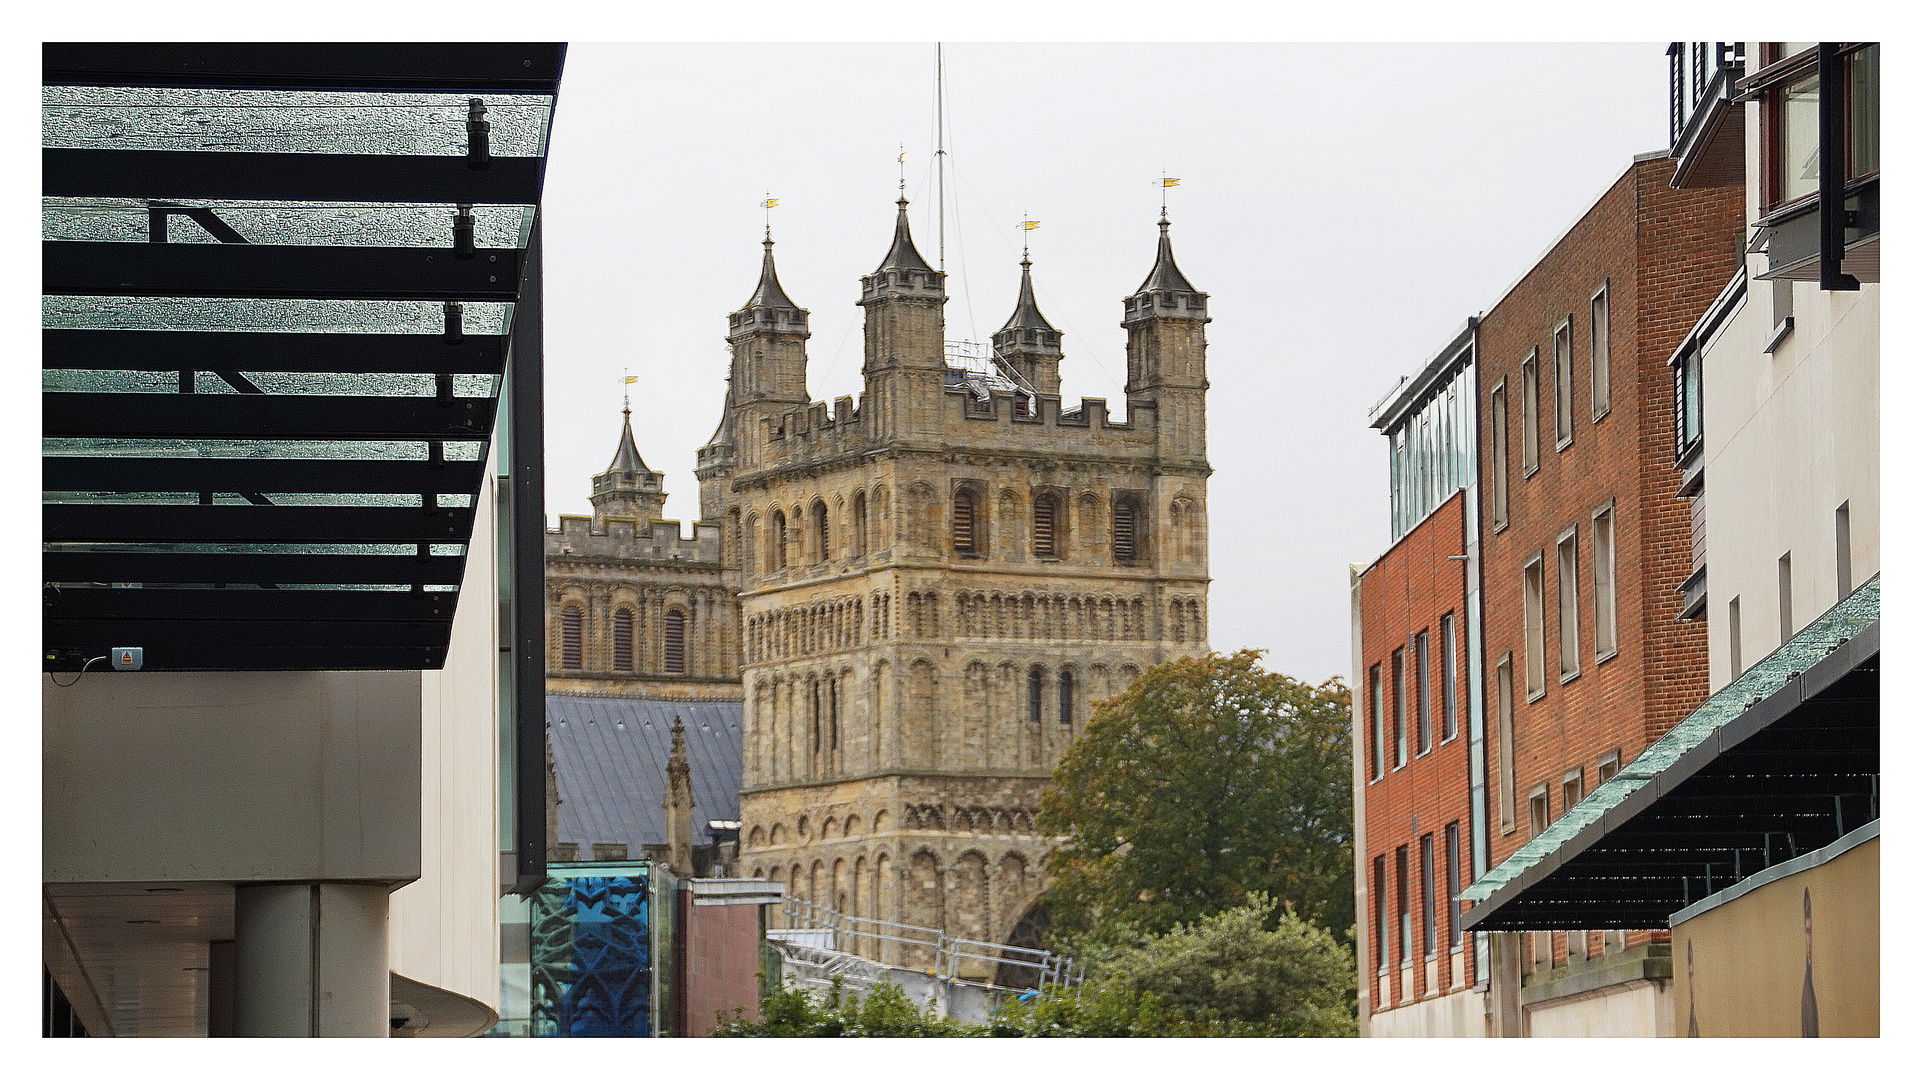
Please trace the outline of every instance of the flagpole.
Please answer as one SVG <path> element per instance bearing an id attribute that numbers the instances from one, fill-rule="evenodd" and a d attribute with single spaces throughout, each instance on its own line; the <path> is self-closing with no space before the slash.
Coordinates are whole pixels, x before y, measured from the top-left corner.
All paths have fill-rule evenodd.
<path id="1" fill-rule="evenodd" d="M 944 69 L 941 43 L 937 42 L 937 196 L 938 242 L 938 269 L 945 272 L 945 142 L 944 119 L 945 96 L 944 89 Z"/>

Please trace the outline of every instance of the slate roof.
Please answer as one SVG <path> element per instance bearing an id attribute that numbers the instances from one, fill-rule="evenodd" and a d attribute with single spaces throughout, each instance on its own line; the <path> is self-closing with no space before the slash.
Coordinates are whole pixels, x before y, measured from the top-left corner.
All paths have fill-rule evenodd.
<path id="1" fill-rule="evenodd" d="M 683 718 L 694 798 L 695 844 L 707 843 L 707 820 L 738 820 L 742 751 L 742 703 L 554 694 L 546 698 L 546 717 L 560 797 L 558 843 L 578 843 L 584 853 L 595 843 L 625 843 L 635 856 L 644 845 L 667 843 L 663 806 L 674 716 Z"/>

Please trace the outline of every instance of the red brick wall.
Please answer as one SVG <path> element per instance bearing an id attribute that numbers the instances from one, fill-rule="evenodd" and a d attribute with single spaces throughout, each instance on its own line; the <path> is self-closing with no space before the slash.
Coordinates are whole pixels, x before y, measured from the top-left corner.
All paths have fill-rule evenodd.
<path id="1" fill-rule="evenodd" d="M 1479 332 L 1482 491 L 1489 491 L 1495 460 L 1486 412 L 1492 387 L 1505 381 L 1508 401 L 1508 521 L 1500 530 L 1486 513 L 1482 549 L 1491 857 L 1497 864 L 1530 839 L 1529 793 L 1546 782 L 1551 820 L 1565 811 L 1561 781 L 1568 770 L 1581 767 L 1583 793 L 1596 788 L 1598 762 L 1618 750 L 1623 765 L 1701 703 L 1707 692 L 1705 624 L 1675 622 L 1681 603 L 1675 590 L 1690 572 L 1688 506 L 1675 497 L 1680 477 L 1673 467 L 1673 389 L 1667 358 L 1736 269 L 1743 210 L 1740 189 L 1670 190 L 1671 162 L 1653 160 L 1633 165 L 1549 253 L 1482 319 Z M 1596 661 L 1592 514 L 1613 500 L 1617 654 Z M 1579 672 L 1563 683 L 1559 664 L 1557 538 L 1576 528 Z M 1528 698 L 1523 601 L 1523 566 L 1539 553 L 1543 560 L 1545 693 Z M 1591 418 L 1589 300 L 1606 281 L 1610 295 L 1610 412 Z M 1514 656 L 1514 829 L 1504 832 L 1496 679 L 1504 652 Z M 1554 328 L 1573 316 L 1573 438 L 1565 448 L 1555 446 Z M 1524 476 L 1521 365 L 1532 349 L 1539 353 L 1539 469 Z"/>
<path id="2" fill-rule="evenodd" d="M 1464 494 L 1457 492 L 1365 571 L 1360 580 L 1362 672 L 1354 693 L 1362 698 L 1364 722 L 1372 727 L 1369 672 L 1379 664 L 1383 681 L 1383 777 L 1367 783 L 1361 832 L 1368 900 L 1357 916 L 1357 930 L 1372 976 L 1379 958 L 1376 948 L 1377 903 L 1386 903 L 1389 914 L 1388 957 L 1389 993 L 1373 1007 L 1380 1010 L 1448 989 L 1451 947 L 1439 913 L 1446 888 L 1443 848 L 1449 823 L 1458 823 L 1457 889 L 1471 881 L 1465 561 L 1448 558 L 1464 554 Z M 1439 902 L 1436 927 L 1439 987 L 1429 987 L 1424 963 L 1420 887 L 1420 837 L 1434 836 L 1434 889 Z M 1430 710 L 1435 743 L 1429 753 L 1417 754 L 1413 636 L 1424 629 L 1428 634 L 1431 659 Z M 1443 614 L 1453 615 L 1456 731 L 1453 738 L 1442 742 L 1441 706 L 1440 625 Z M 1403 768 L 1394 768 L 1392 653 L 1403 649 L 1407 670 L 1408 762 Z M 1407 845 L 1415 957 L 1401 956 L 1397 921 L 1396 848 Z M 1386 868 L 1385 896 L 1375 896 L 1372 866 L 1380 855 Z M 1463 934 L 1467 972 L 1464 985 L 1474 985 L 1473 952 Z M 1368 756 L 1369 734 L 1363 731 L 1362 754 Z"/>
<path id="3" fill-rule="evenodd" d="M 739 1006 L 749 1020 L 758 1020 L 759 983 L 757 978 L 762 940 L 758 907 L 748 904 L 693 906 L 690 893 L 682 892 L 685 944 L 682 980 L 684 1003 L 680 1011 L 685 1020 L 687 1037 L 706 1037 L 715 1028 L 717 1012 L 731 1019 Z"/>

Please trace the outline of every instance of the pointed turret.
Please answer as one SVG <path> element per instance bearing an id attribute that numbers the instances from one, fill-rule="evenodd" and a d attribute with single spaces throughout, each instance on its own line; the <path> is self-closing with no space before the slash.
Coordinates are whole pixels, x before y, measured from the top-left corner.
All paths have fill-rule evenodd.
<path id="1" fill-rule="evenodd" d="M 608 469 L 593 478 L 593 494 L 589 497 L 594 509 L 594 529 L 605 529 L 606 518 L 615 517 L 634 519 L 637 529 L 645 530 L 648 522 L 661 517 L 666 496 L 662 488 L 663 474 L 649 470 L 638 451 L 631 426 L 631 409 L 623 407 L 623 431 L 613 459 Z"/>
<path id="2" fill-rule="evenodd" d="M 745 306 L 744 310 L 760 308 L 802 311 L 788 297 L 782 289 L 778 280 L 773 254 L 774 243 L 770 230 L 764 239 L 764 257 L 762 274 L 755 291 Z"/>
<path id="3" fill-rule="evenodd" d="M 912 296 L 945 299 L 945 274 L 932 268 L 919 253 L 912 240 L 907 211 L 909 201 L 904 196 L 897 200 L 898 214 L 892 243 L 882 262 L 873 274 L 863 278 L 863 306 L 886 295 Z"/>
<path id="4" fill-rule="evenodd" d="M 707 445 L 697 453 L 696 475 L 701 485 L 702 518 L 713 520 L 725 498 L 725 485 L 735 467 L 758 460 L 766 426 L 784 414 L 807 406 L 805 341 L 809 338 L 808 311 L 795 305 L 778 282 L 770 230 L 764 237 L 761 274 L 747 304 L 728 316 L 728 341 L 731 353 L 727 396 L 719 426 Z"/>
<path id="5" fill-rule="evenodd" d="M 1040 311 L 1034 297 L 1031 273 L 1032 262 L 1024 251 L 1021 263 L 1021 280 L 1014 312 L 1006 323 L 992 338 L 996 356 L 1016 370 L 1032 389 L 1044 395 L 1059 395 L 1059 362 L 1062 355 L 1060 332 L 1051 325 Z"/>
<path id="6" fill-rule="evenodd" d="M 677 714 L 671 727 L 672 739 L 669 763 L 666 767 L 667 787 L 663 802 L 668 853 L 668 869 L 676 877 L 689 878 L 694 877 L 693 842 L 693 819 L 694 803 L 683 723 Z"/>
<path id="7" fill-rule="evenodd" d="M 1159 223 L 1160 236 L 1154 265 L 1136 293 L 1125 299 L 1123 326 L 1127 332 L 1127 384 L 1131 416 L 1137 409 L 1152 410 L 1158 447 L 1166 460 L 1205 461 L 1205 374 L 1207 295 L 1195 289 L 1176 264 L 1169 234 L 1169 222 L 1164 211 Z"/>
<path id="8" fill-rule="evenodd" d="M 934 271 L 919 254 L 912 240 L 907 212 L 908 201 L 904 196 L 897 200 L 898 210 L 896 228 L 892 246 L 877 271 L 898 270 L 916 270 L 930 272 Z"/>
<path id="9" fill-rule="evenodd" d="M 872 433 L 885 439 L 912 434 L 929 435 L 943 397 L 943 381 L 947 368 L 944 335 L 945 274 L 928 266 L 913 244 L 907 216 L 908 202 L 904 195 L 897 202 L 898 212 L 892 243 L 878 269 L 862 279 L 860 306 L 864 308 L 864 354 L 865 408 Z"/>

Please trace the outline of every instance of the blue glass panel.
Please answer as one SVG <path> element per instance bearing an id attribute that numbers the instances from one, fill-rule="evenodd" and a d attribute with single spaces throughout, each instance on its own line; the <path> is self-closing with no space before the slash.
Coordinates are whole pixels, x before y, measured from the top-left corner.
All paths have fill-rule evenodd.
<path id="1" fill-rule="evenodd" d="M 651 1037 L 650 998 L 651 962 L 646 874 L 638 870 L 630 876 L 606 876 L 551 879 L 536 896 L 532 933 L 532 1034 L 537 1037 Z"/>

